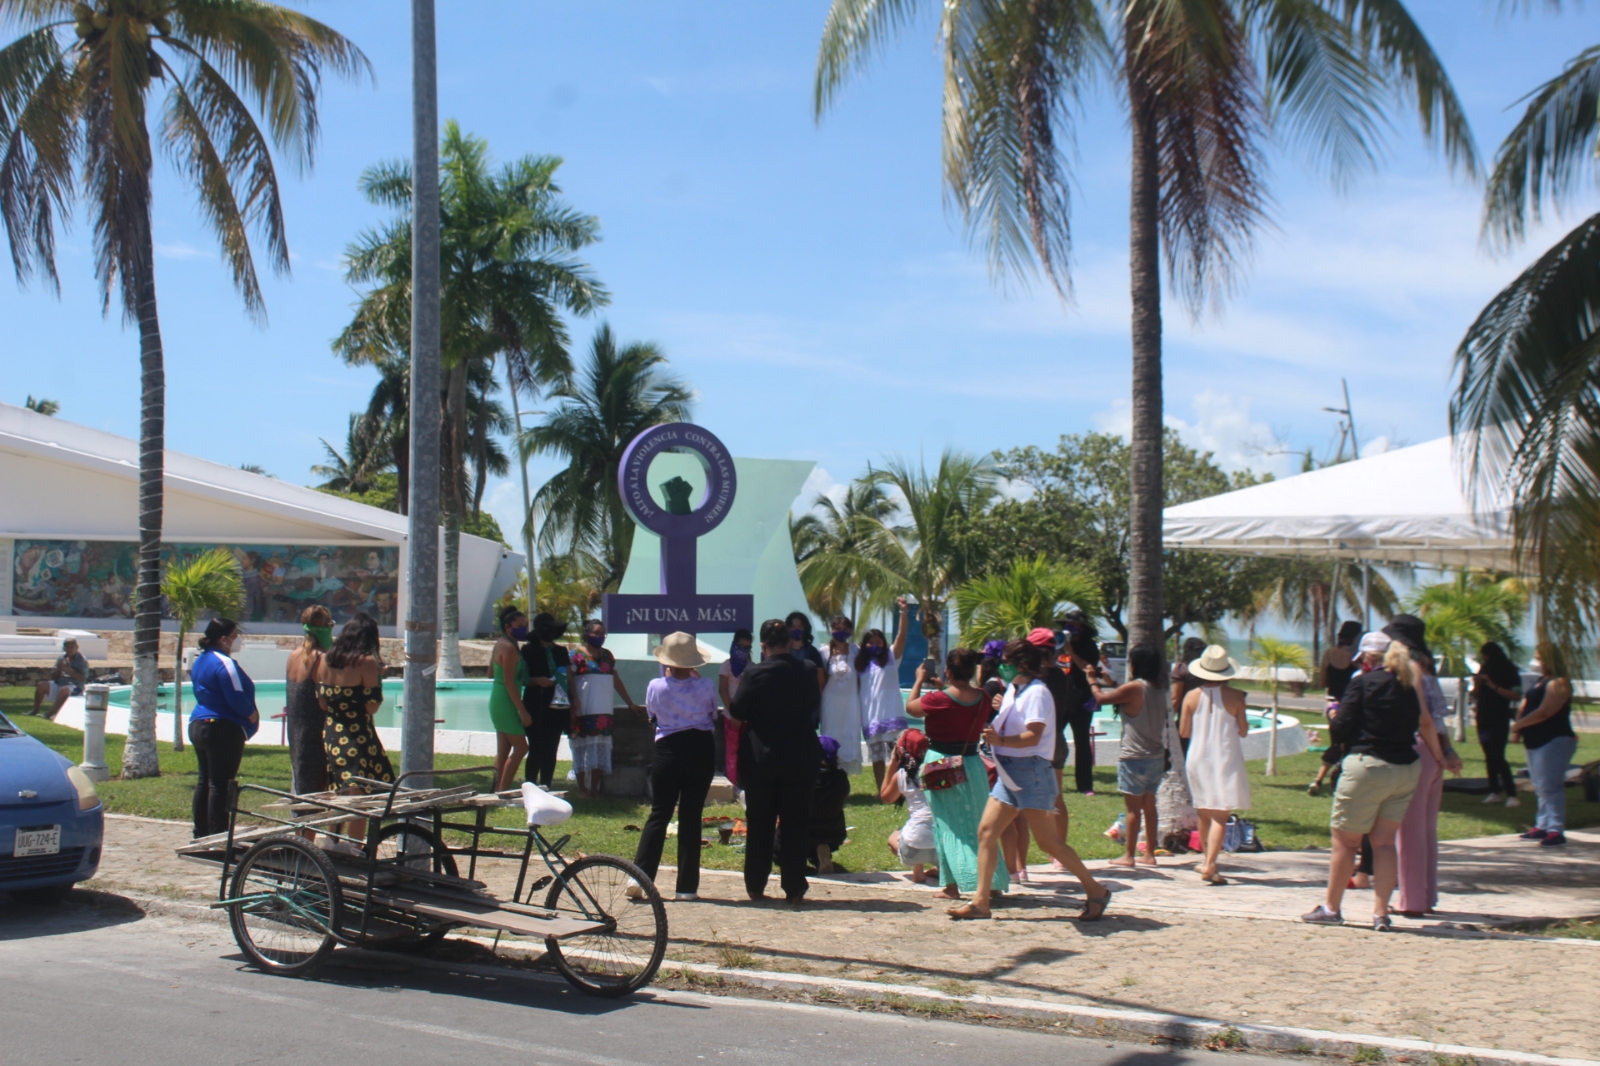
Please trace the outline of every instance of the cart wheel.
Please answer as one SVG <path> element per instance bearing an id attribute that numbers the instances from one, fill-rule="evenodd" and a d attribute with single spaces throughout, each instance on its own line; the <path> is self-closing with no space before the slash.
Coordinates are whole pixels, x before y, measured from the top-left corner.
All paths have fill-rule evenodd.
<path id="1" fill-rule="evenodd" d="M 580 991 L 597 996 L 617 997 L 639 990 L 653 979 L 663 959 L 667 944 L 667 919 L 663 901 L 653 882 L 633 863 L 610 855 L 589 855 L 569 864 L 556 878 L 547 895 L 546 907 L 567 918 L 605 922 L 605 929 L 560 940 L 546 939 L 547 949 L 561 974 Z M 640 899 L 630 899 L 626 892 L 635 885 L 644 892 Z"/>
<path id="2" fill-rule="evenodd" d="M 381 828 L 377 838 L 377 857 L 380 865 L 402 866 L 455 877 L 460 875 L 453 855 L 439 836 L 426 826 L 415 823 L 398 822 Z M 417 938 L 408 937 L 396 946 L 411 948 L 430 946 L 442 940 L 451 927 L 445 923 L 429 928 Z"/>
<path id="3" fill-rule="evenodd" d="M 231 898 L 239 901 L 228 908 L 236 942 L 253 963 L 264 971 L 291 976 L 308 973 L 324 961 L 337 942 L 333 932 L 341 926 L 343 903 L 336 871 L 325 852 L 300 837 L 271 837 L 252 846 L 242 859 L 233 876 Z"/>

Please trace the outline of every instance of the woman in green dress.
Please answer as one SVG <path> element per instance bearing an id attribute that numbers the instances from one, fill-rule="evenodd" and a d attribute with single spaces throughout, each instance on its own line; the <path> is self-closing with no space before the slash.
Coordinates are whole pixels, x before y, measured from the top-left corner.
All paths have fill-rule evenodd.
<path id="1" fill-rule="evenodd" d="M 527 730 L 533 719 L 523 704 L 522 694 L 527 681 L 526 667 L 517 644 L 528 636 L 527 619 L 521 609 L 509 604 L 499 612 L 500 635 L 492 651 L 493 684 L 489 704 L 490 717 L 497 734 L 497 751 L 495 759 L 495 791 L 510 789 L 528 749 Z"/>

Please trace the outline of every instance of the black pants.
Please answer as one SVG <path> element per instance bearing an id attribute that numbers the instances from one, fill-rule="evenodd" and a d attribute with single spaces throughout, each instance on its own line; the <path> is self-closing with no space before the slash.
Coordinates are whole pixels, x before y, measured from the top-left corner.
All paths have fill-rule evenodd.
<path id="1" fill-rule="evenodd" d="M 1510 735 L 1509 723 L 1497 724 L 1477 727 L 1478 737 L 1486 762 L 1489 787 L 1491 792 L 1509 796 L 1517 795 L 1517 786 L 1511 765 L 1505 754 Z"/>
<path id="2" fill-rule="evenodd" d="M 744 873 L 747 891 L 752 898 L 764 895 L 773 864 L 774 838 L 777 821 L 781 819 L 786 828 L 778 858 L 781 884 L 785 897 L 792 900 L 803 897 L 808 888 L 806 858 L 812 807 L 818 771 L 817 766 L 765 766 L 742 762 L 739 768 L 740 783 L 745 789 L 747 837 Z"/>
<path id="3" fill-rule="evenodd" d="M 570 715 L 566 709 L 553 709 L 535 710 L 530 707 L 531 724 L 526 730 L 528 749 L 526 760 L 526 780 L 548 790 L 552 785 L 561 739 L 570 723 Z"/>
<path id="4" fill-rule="evenodd" d="M 676 808 L 679 824 L 676 893 L 697 893 L 700 875 L 702 814 L 715 767 L 715 747 L 713 733 L 702 730 L 684 730 L 656 740 L 650 770 L 653 809 L 644 824 L 634 861 L 651 879 L 655 880 L 665 844 L 668 827 Z"/>
<path id="5" fill-rule="evenodd" d="M 219 719 L 191 721 L 187 732 L 198 762 L 198 778 L 192 801 L 194 836 L 198 838 L 227 831 L 232 800 L 232 789 L 239 770 L 246 738 L 243 728 L 235 723 Z"/>
<path id="6" fill-rule="evenodd" d="M 1093 715 L 1086 712 L 1071 715 L 1068 719 L 1073 738 L 1074 775 L 1076 792 L 1085 793 L 1093 791 L 1093 771 L 1095 756 L 1092 733 L 1093 723 Z"/>

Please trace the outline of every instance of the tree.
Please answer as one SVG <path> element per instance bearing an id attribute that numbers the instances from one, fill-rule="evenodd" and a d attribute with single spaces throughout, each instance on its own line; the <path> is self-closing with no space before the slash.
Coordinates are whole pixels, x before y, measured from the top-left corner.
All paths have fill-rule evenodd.
<path id="1" fill-rule="evenodd" d="M 364 414 L 350 414 L 345 446 L 343 454 L 325 439 L 321 439 L 330 463 L 311 467 L 312 473 L 327 479 L 318 487 L 357 494 L 365 493 L 372 487 L 376 475 L 387 472 L 392 468 L 393 459 L 385 423 Z"/>
<path id="2" fill-rule="evenodd" d="M 988 511 L 964 520 L 961 536 L 976 574 L 1002 572 L 1015 560 L 1040 555 L 1081 565 L 1098 583 L 1100 610 L 1118 634 L 1129 640 L 1131 527 L 1130 447 L 1126 440 L 1111 433 L 1062 436 L 1053 452 L 1032 446 L 995 454 L 996 471 L 1027 495 L 1002 498 Z M 1168 551 L 1164 556 L 1165 613 L 1162 639 L 1170 639 L 1188 625 L 1204 626 L 1218 622 L 1224 615 L 1246 611 L 1273 564 L 1266 560 L 1209 553 Z M 1217 466 L 1213 457 L 1184 445 L 1174 430 L 1166 435 L 1166 507 L 1258 483 L 1262 478 L 1248 472 L 1227 473 Z"/>
<path id="3" fill-rule="evenodd" d="M 799 577 L 812 611 L 825 620 L 844 612 L 859 624 L 863 621 L 861 611 L 875 591 L 871 584 L 874 575 L 852 565 L 837 565 L 833 557 L 851 558 L 859 554 L 879 523 L 891 517 L 895 508 L 881 484 L 869 479 L 858 479 L 848 487 L 841 503 L 826 495 L 819 495 L 809 512 L 791 521 L 791 535 Z"/>
<path id="4" fill-rule="evenodd" d="M 1277 775 L 1277 761 L 1279 718 L 1279 690 L 1281 682 L 1281 671 L 1288 669 L 1310 670 L 1311 660 L 1306 649 L 1301 644 L 1266 636 L 1260 636 L 1255 639 L 1255 650 L 1251 664 L 1267 669 L 1272 688 L 1272 720 L 1269 736 L 1269 749 L 1265 775 L 1273 776 Z"/>
<path id="5" fill-rule="evenodd" d="M 655 425 L 689 419 L 693 390 L 664 369 L 668 360 L 655 344 L 641 341 L 619 347 L 609 325 L 603 324 L 594 333 L 587 364 L 576 377 L 549 390 L 560 404 L 521 436 L 520 449 L 523 461 L 537 454 L 563 458 L 567 466 L 537 490 L 532 514 L 541 517 L 540 544 L 548 552 L 570 555 L 590 554 L 595 558 L 602 593 L 619 587 L 630 554 L 635 524 L 627 517 L 617 486 L 617 472 L 624 450 L 638 434 Z"/>
<path id="6" fill-rule="evenodd" d="M 1538 634 L 1557 643 L 1574 663 L 1586 658 L 1600 614 L 1600 364 L 1595 342 L 1600 315 L 1600 215 L 1595 213 L 1561 238 L 1483 308 L 1455 352 L 1456 389 L 1450 405 L 1451 429 L 1479 496 L 1499 506 L 1512 505 L 1518 569 L 1533 578 Z M 1577 191 L 1591 189 L 1600 142 L 1600 44 L 1579 52 L 1560 73 L 1529 94 L 1524 113 L 1497 150 L 1485 194 L 1482 237 L 1493 247 L 1507 251 L 1523 241 L 1529 219 L 1541 220 L 1546 206 L 1565 207 Z"/>
<path id="7" fill-rule="evenodd" d="M 553 176 L 563 160 L 552 156 L 526 156 L 493 171 L 487 141 L 465 134 L 454 121 L 446 123 L 440 150 L 441 336 L 444 383 L 443 453 L 444 601 L 441 677 L 460 677 L 458 572 L 461 523 L 466 510 L 467 488 L 463 475 L 469 456 L 468 384 L 475 364 L 493 365 L 500 354 L 525 366 L 519 387 L 549 388 L 572 373 L 560 311 L 586 315 L 609 300 L 576 252 L 598 239 L 598 219 L 575 211 L 563 202 Z M 371 202 L 394 209 L 397 215 L 384 227 L 363 233 L 347 252 L 347 280 L 370 287 L 334 348 L 349 362 L 375 361 L 407 350 L 410 324 L 411 233 L 411 170 L 405 162 L 374 165 L 362 174 L 362 190 Z"/>
<path id="8" fill-rule="evenodd" d="M 1456 740 L 1466 739 L 1465 702 L 1466 680 L 1473 672 L 1468 659 L 1475 660 L 1483 643 L 1498 641 L 1514 658 L 1518 650 L 1516 635 L 1522 626 L 1527 602 L 1526 586 L 1518 579 L 1461 571 L 1450 581 L 1415 587 L 1407 598 L 1408 606 L 1424 621 L 1426 640 L 1439 656 L 1440 672 L 1458 678 Z"/>
<path id="9" fill-rule="evenodd" d="M 1265 569 L 1265 581 L 1258 589 L 1253 610 L 1240 613 L 1253 619 L 1258 614 L 1271 612 L 1284 621 L 1298 626 L 1310 625 L 1313 636 L 1311 655 L 1313 665 L 1321 662 L 1321 637 L 1325 631 L 1331 643 L 1337 630 L 1339 605 L 1343 603 L 1352 617 L 1362 615 L 1366 606 L 1362 575 L 1358 566 L 1341 560 L 1310 557 L 1281 559 Z M 1371 605 L 1380 617 L 1389 617 L 1398 611 L 1399 599 L 1389 582 L 1381 573 L 1372 572 L 1366 592 L 1370 592 Z"/>
<path id="10" fill-rule="evenodd" d="M 310 166 L 318 130 L 317 97 L 324 68 L 349 77 L 370 69 L 364 55 L 342 35 L 300 13 L 262 0 L 0 0 L 0 20 L 16 24 L 23 33 L 0 51 L 0 205 L 19 282 L 37 274 L 59 292 L 55 260 L 56 219 L 70 214 L 81 190 L 91 219 L 95 268 L 105 311 L 119 301 L 124 321 L 139 328 L 141 358 L 138 612 L 135 619 L 134 686 L 123 776 L 144 777 L 159 773 L 154 731 L 158 680 L 164 425 L 164 357 L 156 299 L 151 205 L 155 146 L 164 150 L 197 194 L 202 216 L 218 238 L 235 287 L 252 317 L 262 320 L 264 309 L 249 232 L 253 228 L 264 237 L 270 264 L 287 274 L 289 259 L 278 180 L 268 138 L 302 166 Z M 148 122 L 158 82 L 165 91 L 154 144 Z"/>
<path id="11" fill-rule="evenodd" d="M 954 596 L 962 646 L 977 648 L 990 639 L 1015 639 L 1038 627 L 1053 628 L 1055 620 L 1069 607 L 1077 607 L 1093 618 L 1100 613 L 1100 588 L 1092 575 L 1074 566 L 1049 560 L 1042 554 L 1034 558 L 1014 560 L 1005 572 L 969 580 L 955 589 Z"/>
<path id="12" fill-rule="evenodd" d="M 409 409 L 410 403 L 410 361 L 403 353 L 375 357 L 370 363 L 378 370 L 380 376 L 369 398 L 365 417 L 381 427 L 382 436 L 390 443 L 391 464 L 396 473 L 396 504 L 391 508 L 403 515 L 408 515 L 410 451 Z"/>
<path id="13" fill-rule="evenodd" d="M 61 404 L 57 401 L 43 398 L 35 399 L 30 393 L 25 399 L 25 409 L 47 416 L 53 416 L 59 412 Z"/>
<path id="14" fill-rule="evenodd" d="M 1164 440 L 1161 353 L 1163 260 L 1169 283 L 1194 317 L 1230 293 L 1249 253 L 1251 239 L 1266 217 L 1265 142 L 1278 131 L 1342 182 L 1358 168 L 1376 163 L 1386 104 L 1409 95 L 1426 133 L 1441 140 L 1452 162 L 1475 174 L 1476 156 L 1463 111 L 1435 53 L 1398 0 L 948 0 L 937 7 L 944 62 L 944 180 L 946 192 L 998 277 L 1026 277 L 1036 264 L 1062 294 L 1070 291 L 1070 171 L 1057 146 L 1070 141 L 1074 106 L 1102 75 L 1111 82 L 1130 126 L 1130 253 L 1133 423 L 1130 448 L 1127 629 L 1129 641 L 1162 644 L 1164 556 L 1161 539 Z M 833 0 L 821 39 L 813 105 L 818 116 L 830 106 L 848 76 L 918 13 L 936 5 L 909 0 Z"/>
<path id="15" fill-rule="evenodd" d="M 174 751 L 183 751 L 182 692 L 182 662 L 186 635 L 194 630 L 203 612 L 225 615 L 238 613 L 243 605 L 244 597 L 241 567 L 235 556 L 225 548 L 216 548 L 208 552 L 186 558 L 169 560 L 165 568 L 160 587 L 168 612 L 177 619 L 179 626 L 176 647 L 177 661 L 174 672 Z"/>

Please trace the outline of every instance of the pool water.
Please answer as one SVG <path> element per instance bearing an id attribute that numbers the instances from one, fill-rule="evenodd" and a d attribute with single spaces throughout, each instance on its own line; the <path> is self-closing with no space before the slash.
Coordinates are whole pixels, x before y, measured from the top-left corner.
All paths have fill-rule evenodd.
<path id="1" fill-rule="evenodd" d="M 1122 729 L 1122 718 L 1109 708 L 1104 708 L 1094 715 L 1094 729 L 1098 732 L 1103 733 L 1107 738 L 1120 740 Z M 1247 713 L 1248 728 L 1252 731 L 1268 729 L 1270 724 L 1267 716 Z"/>
<path id="2" fill-rule="evenodd" d="M 436 716 L 445 720 L 438 725 L 441 729 L 493 732 L 488 706 L 492 681 L 488 679 L 466 679 L 438 683 L 436 687 Z M 257 705 L 263 719 L 269 720 L 284 710 L 286 685 L 281 681 L 262 681 L 255 685 Z M 402 685 L 399 679 L 389 679 L 383 684 L 384 700 L 374 718 L 377 727 L 399 727 Z M 163 684 L 158 689 L 158 712 L 171 714 L 173 708 L 173 685 Z M 131 700 L 132 686 L 119 686 L 111 690 L 109 702 L 127 707 Z M 192 686 L 186 683 L 182 686 L 185 713 L 194 706 Z"/>

